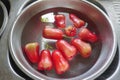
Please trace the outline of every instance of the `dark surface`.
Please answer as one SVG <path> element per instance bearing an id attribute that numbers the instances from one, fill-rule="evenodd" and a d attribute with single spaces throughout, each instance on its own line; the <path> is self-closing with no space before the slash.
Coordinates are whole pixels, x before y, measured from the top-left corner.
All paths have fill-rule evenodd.
<path id="1" fill-rule="evenodd" d="M 8 34 L 12 26 L 12 24 L 17 16 L 17 14 L 18 16 L 23 7 L 27 6 L 27 5 L 31 3 L 26 4 L 24 4 L 28 2 L 28 0 L 10 0 L 10 6 L 7 8 L 9 12 L 10 9 L 9 15 L 9 19 L 7 27 L 5 31 L 1 37 L 0 42 L 0 69 L 1 67 L 0 72 L 0 80 L 22 80 L 27 79 L 31 80 L 31 78 L 30 78 L 23 73 L 15 64 L 14 62 L 9 55 L 8 46 L 8 41 L 9 37 L 7 36 L 10 34 Z M 119 32 L 120 34 L 120 27 L 119 29 L 120 23 L 120 18 L 119 20 L 120 13 L 120 9 L 119 11 L 120 6 L 119 5 L 120 1 L 114 0 L 99 0 L 99 2 L 104 6 L 100 8 L 104 8 L 103 7 L 106 9 L 102 9 L 107 12 L 108 15 L 113 23 L 114 27 L 115 25 L 116 35 L 118 39 L 118 47 L 115 58 L 114 59 L 112 63 L 108 69 L 100 76 L 95 80 L 103 80 L 107 79 L 112 80 L 119 80 L 120 78 L 120 71 L 119 66 L 120 68 L 120 61 L 119 63 L 120 59 L 119 60 L 120 52 L 119 54 L 120 46 L 119 48 L 120 44 L 120 40 L 119 42 L 120 37 Z M 97 2 L 96 5 L 99 5 L 100 6 Z M 91 1 L 93 0 L 89 0 Z M 8 5 L 8 2 L 7 3 Z"/>
<path id="2" fill-rule="evenodd" d="M 9 0 L 1 0 L 5 5 L 8 11 L 9 14 L 10 11 L 10 4 Z"/>
<path id="3" fill-rule="evenodd" d="M 1 6 L 0 7 L 0 29 L 2 27 L 4 16 L 3 10 Z"/>

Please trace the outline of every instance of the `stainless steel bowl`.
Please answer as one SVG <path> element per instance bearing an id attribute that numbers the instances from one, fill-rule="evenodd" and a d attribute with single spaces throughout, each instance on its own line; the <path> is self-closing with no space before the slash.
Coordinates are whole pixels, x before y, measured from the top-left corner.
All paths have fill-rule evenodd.
<path id="1" fill-rule="evenodd" d="M 75 0 L 40 0 L 31 4 L 24 9 L 20 14 L 14 23 L 12 29 L 10 33 L 9 45 L 10 51 L 11 54 L 13 59 L 19 68 L 26 74 L 32 78 L 36 80 L 38 79 L 55 80 L 53 79 L 64 80 L 84 80 L 82 79 L 89 80 L 94 79 L 104 72 L 108 67 L 112 61 L 114 57 L 116 50 L 116 40 L 114 28 L 110 20 L 106 14 L 96 6 L 93 4 L 87 1 Z M 42 29 L 44 25 L 45 24 L 40 23 L 40 20 L 39 18 L 41 15 L 52 12 L 55 13 L 58 12 L 73 13 L 85 20 L 89 24 L 88 27 L 90 29 L 93 31 L 95 31 L 99 37 L 99 41 L 96 43 L 92 45 L 92 54 L 90 58 L 86 59 L 83 58 L 77 55 L 75 59 L 69 63 L 71 68 L 68 72 L 64 73 L 66 74 L 58 75 L 54 73 L 56 72 L 52 71 L 45 71 L 41 72 L 36 70 L 36 66 L 31 65 L 25 56 L 22 50 L 22 48 L 26 43 L 31 42 L 38 41 L 41 46 L 40 50 L 41 49 L 45 48 L 43 47 L 44 43 L 43 42 L 44 38 L 42 36 Z"/>
<path id="2" fill-rule="evenodd" d="M 8 15 L 7 10 L 5 6 L 2 2 L 1 0 L 0 3 L 0 37 L 3 32 L 6 26 L 8 19 Z"/>

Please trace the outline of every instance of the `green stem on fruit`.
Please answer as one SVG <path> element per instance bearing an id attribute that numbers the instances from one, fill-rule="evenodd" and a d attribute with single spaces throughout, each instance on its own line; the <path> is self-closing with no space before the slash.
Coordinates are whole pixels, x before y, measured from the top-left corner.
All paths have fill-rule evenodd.
<path id="1" fill-rule="evenodd" d="M 74 37 L 70 37 L 65 35 L 62 37 L 66 38 L 71 39 Z"/>
<path id="2" fill-rule="evenodd" d="M 50 20 L 47 18 L 42 18 L 41 16 L 40 20 L 41 18 L 41 22 L 48 22 Z"/>
<path id="3" fill-rule="evenodd" d="M 47 44 L 45 46 L 46 49 L 53 49 L 53 47 Z"/>

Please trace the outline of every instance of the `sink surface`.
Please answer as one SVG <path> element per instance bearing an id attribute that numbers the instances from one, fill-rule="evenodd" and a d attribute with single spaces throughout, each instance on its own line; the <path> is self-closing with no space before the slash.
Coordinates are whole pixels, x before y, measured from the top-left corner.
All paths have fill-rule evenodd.
<path id="1" fill-rule="evenodd" d="M 0 72 L 0 80 L 8 80 L 6 79 L 13 80 L 23 80 L 27 79 L 32 80 L 32 79 L 21 71 L 14 62 L 11 57 L 9 53 L 8 44 L 7 45 L 9 33 L 12 26 L 12 24 L 23 8 L 30 4 L 33 0 L 29 1 L 30 0 L 9 0 L 10 5 L 9 8 L 10 8 L 9 11 L 9 18 L 8 25 L 7 25 L 5 30 L 3 34 L 0 38 L 1 38 L 0 41 L 0 69 L 1 67 Z M 120 78 L 120 58 L 119 60 L 120 56 L 120 34 L 119 36 L 120 32 L 120 27 L 119 29 L 120 23 L 120 1 L 118 0 L 99 0 L 97 4 L 97 2 L 93 0 L 88 0 L 90 1 L 102 9 L 110 18 L 113 23 L 113 24 L 115 27 L 115 29 L 118 41 L 118 45 L 115 57 L 113 61 L 109 67 L 103 74 L 99 76 L 96 80 L 103 80 L 107 79 L 112 80 L 119 80 Z M 6 1 L 8 0 L 4 0 Z"/>

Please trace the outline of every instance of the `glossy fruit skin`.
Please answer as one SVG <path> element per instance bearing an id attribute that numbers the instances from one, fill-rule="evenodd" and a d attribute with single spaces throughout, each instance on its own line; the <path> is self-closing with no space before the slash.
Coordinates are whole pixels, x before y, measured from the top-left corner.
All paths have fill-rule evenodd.
<path id="1" fill-rule="evenodd" d="M 79 32 L 79 34 L 78 34 L 80 39 L 84 40 L 85 41 L 93 43 L 97 41 L 98 39 L 96 35 L 97 34 L 92 33 L 91 31 L 86 28 L 82 28 Z"/>
<path id="2" fill-rule="evenodd" d="M 71 37 L 75 36 L 77 32 L 77 28 L 72 26 L 69 26 L 65 28 L 65 34 L 70 37 Z"/>
<path id="3" fill-rule="evenodd" d="M 53 67 L 52 58 L 49 50 L 42 50 L 39 57 L 40 59 L 38 63 L 38 70 L 51 70 Z"/>
<path id="4" fill-rule="evenodd" d="M 55 15 L 54 19 L 55 17 L 55 23 L 58 28 L 65 28 L 66 25 L 65 20 L 65 16 L 62 14 L 59 14 Z"/>
<path id="5" fill-rule="evenodd" d="M 68 60 L 72 60 L 72 59 L 76 54 L 77 50 L 74 46 L 70 45 L 67 41 L 63 40 L 58 40 L 56 43 L 57 50 L 58 48 L 62 53 L 64 57 Z"/>
<path id="6" fill-rule="evenodd" d="M 69 14 L 69 17 L 73 23 L 76 28 L 80 28 L 85 25 L 85 22 L 79 18 L 75 15 L 73 14 Z"/>
<path id="7" fill-rule="evenodd" d="M 25 53 L 31 63 L 38 63 L 39 59 L 39 44 L 36 42 L 32 42 L 34 43 L 30 43 L 26 44 L 24 49 L 25 51 Z"/>
<path id="8" fill-rule="evenodd" d="M 83 58 L 87 58 L 90 57 L 92 50 L 91 45 L 90 44 L 85 42 L 81 40 L 76 38 L 76 39 L 71 40 L 71 44 L 75 46 L 80 53 L 80 54 Z"/>
<path id="9" fill-rule="evenodd" d="M 58 50 L 54 50 L 52 54 L 53 65 L 54 65 L 56 73 L 58 74 L 62 74 L 68 70 L 69 68 L 69 64 L 67 60 L 63 57 L 62 53 Z"/>
<path id="10" fill-rule="evenodd" d="M 64 36 L 64 34 L 62 30 L 54 28 L 50 28 L 46 27 L 43 29 L 43 37 L 49 39 L 54 39 L 58 40 L 63 38 Z"/>

